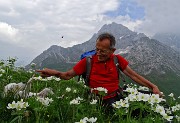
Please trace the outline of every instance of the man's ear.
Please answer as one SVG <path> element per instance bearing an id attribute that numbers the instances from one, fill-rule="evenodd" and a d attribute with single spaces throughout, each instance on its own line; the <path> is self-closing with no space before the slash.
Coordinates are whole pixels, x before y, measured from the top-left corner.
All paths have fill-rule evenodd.
<path id="1" fill-rule="evenodd" d="M 114 53 L 116 49 L 117 48 L 112 48 L 111 51 L 112 49 L 112 53 Z"/>

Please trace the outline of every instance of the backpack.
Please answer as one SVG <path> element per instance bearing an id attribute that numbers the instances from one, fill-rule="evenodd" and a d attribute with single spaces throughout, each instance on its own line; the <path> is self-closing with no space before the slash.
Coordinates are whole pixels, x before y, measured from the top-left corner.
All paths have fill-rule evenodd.
<path id="1" fill-rule="evenodd" d="M 91 50 L 91 51 L 84 52 L 81 56 L 80 58 L 82 58 L 80 59 L 86 58 L 86 72 L 85 72 L 81 75 L 79 76 L 78 80 L 79 82 L 82 75 L 82 79 L 85 81 L 85 85 L 89 86 L 89 80 L 91 69 L 91 65 L 92 65 L 91 61 L 92 57 L 96 52 L 95 50 Z M 119 67 L 118 59 L 116 55 L 114 57 L 114 63 L 116 66 L 116 68 L 118 73 L 119 79 L 120 77 L 121 76 L 122 81 L 125 82 L 124 76 L 123 76 Z"/>

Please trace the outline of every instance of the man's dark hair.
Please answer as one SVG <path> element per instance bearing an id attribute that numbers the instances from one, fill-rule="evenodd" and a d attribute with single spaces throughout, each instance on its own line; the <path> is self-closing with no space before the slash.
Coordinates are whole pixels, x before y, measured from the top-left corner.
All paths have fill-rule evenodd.
<path id="1" fill-rule="evenodd" d="M 116 44 L 115 38 L 112 34 L 108 33 L 103 33 L 99 35 L 96 41 L 99 41 L 97 40 L 101 41 L 105 39 L 109 39 L 110 41 L 110 48 L 115 48 L 115 44 Z"/>

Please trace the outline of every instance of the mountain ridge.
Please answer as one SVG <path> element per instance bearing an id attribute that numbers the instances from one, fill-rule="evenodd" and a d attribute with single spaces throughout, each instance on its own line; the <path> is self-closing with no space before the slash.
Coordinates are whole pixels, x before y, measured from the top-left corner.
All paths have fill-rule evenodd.
<path id="1" fill-rule="evenodd" d="M 164 87 L 165 85 L 161 88 L 172 88 L 166 91 L 170 93 L 173 87 L 180 84 L 175 80 L 180 81 L 180 53 L 168 46 L 155 39 L 151 39 L 144 34 L 131 31 L 126 27 L 120 24 L 113 23 L 111 24 L 107 24 L 105 25 L 87 41 L 81 44 L 78 44 L 71 47 L 65 48 L 55 45 L 52 46 L 35 58 L 26 68 L 30 68 L 31 63 L 35 63 L 39 69 L 46 67 L 63 71 L 66 71 L 70 69 L 80 60 L 80 56 L 83 52 L 91 50 L 95 48 L 96 40 L 97 36 L 105 31 L 114 35 L 116 39 L 116 49 L 115 54 L 119 54 L 126 58 L 129 62 L 130 67 L 142 75 L 148 78 L 153 81 L 157 81 L 156 85 L 157 84 L 162 86 L 159 82 L 163 82 L 170 87 Z M 176 93 L 180 92 L 176 87 Z M 172 83 L 170 86 L 168 82 Z M 173 76 L 173 78 L 170 77 Z"/>
<path id="2" fill-rule="evenodd" d="M 144 34 L 142 33 L 133 32 L 126 27 L 120 24 L 117 24 L 113 22 L 113 23 L 108 25 L 106 24 L 96 33 L 87 41 L 81 44 L 78 44 L 71 47 L 66 48 L 60 47 L 62 46 L 53 45 L 35 58 L 31 63 L 36 63 L 38 67 L 42 68 L 45 67 L 42 63 L 46 61 L 46 60 L 51 61 L 49 57 L 54 60 L 51 62 L 58 63 L 75 63 L 79 61 L 80 60 L 80 56 L 83 52 L 88 51 L 95 49 L 95 43 L 98 36 L 100 34 L 104 32 L 109 32 L 113 34 L 115 36 L 116 40 L 116 49 L 115 54 L 119 54 L 118 50 L 119 51 L 125 50 L 125 49 L 129 48 L 129 52 L 125 53 L 125 57 L 133 64 L 132 67 L 137 61 L 137 63 L 146 61 L 147 65 L 149 60 L 152 63 L 165 62 L 162 64 L 165 64 L 170 68 L 180 73 L 180 65 L 177 63 L 180 63 L 180 57 L 179 53 L 174 50 L 166 45 L 165 45 L 159 41 L 154 39 L 151 39 Z M 145 58 L 144 58 L 147 54 L 148 56 L 149 57 Z M 141 71 L 137 69 L 138 71 L 139 72 L 143 72 Z M 153 58 L 154 62 L 152 60 Z"/>
<path id="3" fill-rule="evenodd" d="M 179 52 L 180 52 L 180 36 L 178 34 L 168 33 L 159 33 L 155 34 L 152 38 L 158 40 L 164 44 L 168 45 L 169 46 L 175 50 Z"/>

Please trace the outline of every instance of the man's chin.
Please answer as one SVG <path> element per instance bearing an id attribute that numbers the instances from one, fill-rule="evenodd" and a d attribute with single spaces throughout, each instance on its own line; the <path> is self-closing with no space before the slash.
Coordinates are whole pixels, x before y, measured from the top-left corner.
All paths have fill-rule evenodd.
<path id="1" fill-rule="evenodd" d="M 106 60 L 103 58 L 98 58 L 98 61 L 102 62 Z"/>

